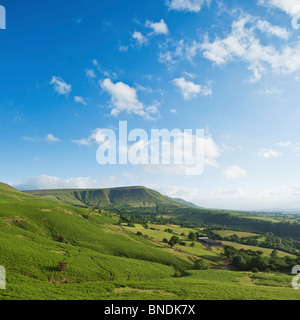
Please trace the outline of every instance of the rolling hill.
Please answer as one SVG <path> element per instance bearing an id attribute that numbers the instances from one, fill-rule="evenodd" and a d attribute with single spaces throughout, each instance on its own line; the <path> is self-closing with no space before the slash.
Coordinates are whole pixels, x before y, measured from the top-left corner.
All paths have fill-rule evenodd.
<path id="1" fill-rule="evenodd" d="M 196 207 L 192 204 L 181 199 L 174 199 L 164 196 L 157 191 L 140 186 L 135 187 L 126 187 L 102 189 L 80 189 L 44 190 L 26 191 L 26 194 L 37 196 L 42 198 L 55 200 L 70 205 L 83 208 L 98 209 L 107 209 L 112 210 L 117 213 L 129 213 L 136 214 L 155 215 L 167 218 L 172 218 L 177 221 L 201 224 L 218 225 L 236 228 L 243 231 L 258 232 L 271 232 L 278 236 L 289 237 L 298 240 L 300 232 L 300 224 L 296 223 L 292 224 L 284 220 L 284 218 L 253 214 L 245 212 L 238 212 L 226 210 L 218 210 Z"/>
<path id="2" fill-rule="evenodd" d="M 251 274 L 217 269 L 209 270 L 192 270 L 196 258 L 202 258 L 212 262 L 222 260 L 218 252 L 206 250 L 198 243 L 196 247 L 187 249 L 188 252 L 175 250 L 162 243 L 162 237 L 171 237 L 163 225 L 147 230 L 158 239 L 138 235 L 134 227 L 119 225 L 119 215 L 107 210 L 94 210 L 72 206 L 57 200 L 53 195 L 43 198 L 18 191 L 4 184 L 0 184 L 0 265 L 6 268 L 7 281 L 6 290 L 0 290 L 0 300 L 37 299 L 50 300 L 65 299 L 93 299 L 97 300 L 122 299 L 162 299 L 191 299 L 299 299 L 299 293 L 289 287 L 291 277 L 283 274 L 273 275 L 262 274 L 254 278 Z M 155 203 L 153 199 L 163 200 L 158 193 L 138 188 L 141 193 L 148 197 L 148 205 Z M 189 229 L 173 226 L 175 232 L 188 234 Z M 147 231 L 141 224 L 139 227 L 143 234 Z M 114 198 L 107 193 L 110 202 Z"/>
<path id="3" fill-rule="evenodd" d="M 158 192 L 141 186 L 135 187 L 125 187 L 101 189 L 90 189 L 82 190 L 78 189 L 44 190 L 26 191 L 26 193 L 36 196 L 41 197 L 58 200 L 71 205 L 82 207 L 102 208 L 113 207 L 152 208 L 156 208 L 158 206 L 162 207 L 162 206 L 174 208 L 184 208 L 188 206 L 187 204 L 183 204 L 172 199 L 162 195 Z"/>

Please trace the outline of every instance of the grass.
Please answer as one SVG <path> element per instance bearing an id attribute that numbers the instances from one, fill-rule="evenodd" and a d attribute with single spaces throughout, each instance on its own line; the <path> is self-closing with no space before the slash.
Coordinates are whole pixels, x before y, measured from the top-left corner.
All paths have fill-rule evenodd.
<path id="1" fill-rule="evenodd" d="M 100 212 L 92 212 L 88 209 L 70 206 L 51 199 L 39 198 L 19 192 L 0 183 L 0 264 L 6 268 L 7 276 L 7 290 L 0 290 L 0 300 L 23 299 L 27 300 L 36 299 L 52 300 L 63 299 L 75 300 L 80 299 L 160 299 L 178 299 L 182 300 L 199 299 L 300 299 L 300 293 L 290 288 L 291 276 L 279 274 L 254 274 L 220 270 L 224 264 L 220 249 L 207 250 L 202 244 L 196 242 L 195 247 L 189 247 L 190 242 L 186 238 L 191 229 L 179 227 L 175 225 L 167 226 L 150 225 L 150 230 L 138 225 L 134 228 L 122 227 L 117 224 L 119 219 L 117 215 L 104 210 Z M 169 227 L 187 243 L 187 247 L 177 246 L 172 249 L 162 244 L 162 238 L 169 238 L 173 235 L 163 231 Z M 203 257 L 214 269 L 203 271 L 192 271 L 193 260 Z M 185 277 L 175 277 L 175 272 L 186 270 Z M 139 230 L 153 239 L 144 238 L 135 234 Z M 60 262 L 65 262 L 65 270 L 59 271 L 58 266 Z"/>
<path id="2" fill-rule="evenodd" d="M 226 245 L 232 246 L 239 250 L 242 249 L 249 250 L 260 251 L 264 253 L 265 255 L 270 256 L 271 252 L 272 254 L 273 249 L 259 247 L 253 246 L 248 245 L 240 244 L 233 242 L 222 241 L 223 244 Z M 279 257 L 289 256 L 294 257 L 293 255 L 279 250 L 277 250 L 278 252 Z"/>
<path id="3" fill-rule="evenodd" d="M 249 232 L 245 232 L 229 230 L 212 230 L 214 233 L 219 235 L 223 237 L 229 237 L 233 235 L 237 235 L 239 238 L 246 237 L 244 238 L 249 237 L 258 236 L 259 234 Z"/>

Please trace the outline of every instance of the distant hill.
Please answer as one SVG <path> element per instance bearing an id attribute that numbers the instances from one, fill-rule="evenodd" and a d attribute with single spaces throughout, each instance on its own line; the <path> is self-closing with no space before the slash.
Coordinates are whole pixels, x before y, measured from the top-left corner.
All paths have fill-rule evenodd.
<path id="1" fill-rule="evenodd" d="M 118 208 L 119 207 L 144 208 L 168 207 L 173 208 L 185 208 L 190 205 L 184 203 L 184 200 L 179 201 L 163 196 L 157 191 L 140 186 L 136 186 L 132 187 L 109 188 L 103 189 L 73 189 L 51 190 L 43 190 L 27 191 L 25 193 L 40 197 L 58 200 L 65 203 L 76 206 L 83 207 L 103 208 L 112 207 Z"/>
<path id="2" fill-rule="evenodd" d="M 271 232 L 278 236 L 294 238 L 299 238 L 300 224 L 293 224 L 285 223 L 282 218 L 263 215 L 256 215 L 252 213 L 239 212 L 227 210 L 216 210 L 204 208 L 198 208 L 185 204 L 179 202 L 164 196 L 158 192 L 141 186 L 135 187 L 127 187 L 106 189 L 66 190 L 49 190 L 27 191 L 23 196 L 28 195 L 40 197 L 40 200 L 51 200 L 60 201 L 62 204 L 75 206 L 79 208 L 100 209 L 107 209 L 120 214 L 156 215 L 168 219 L 172 219 L 176 221 L 215 225 L 220 225 L 233 228 L 249 232 L 260 232 L 262 233 Z M 15 198 L 22 198 L 22 194 L 19 191 Z"/>
<path id="3" fill-rule="evenodd" d="M 181 198 L 173 198 L 166 196 L 168 198 L 182 204 L 186 206 L 189 206 L 194 208 L 203 209 L 203 207 L 198 206 L 191 202 L 189 202 Z"/>

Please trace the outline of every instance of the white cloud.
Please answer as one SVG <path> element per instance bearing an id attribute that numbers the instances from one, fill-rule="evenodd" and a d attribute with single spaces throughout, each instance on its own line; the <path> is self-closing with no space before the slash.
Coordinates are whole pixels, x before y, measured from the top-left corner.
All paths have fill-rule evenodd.
<path id="1" fill-rule="evenodd" d="M 143 36 L 141 32 L 135 31 L 132 36 L 134 40 L 135 39 L 137 41 L 140 46 L 145 45 L 148 43 L 148 40 L 146 36 Z"/>
<path id="2" fill-rule="evenodd" d="M 120 113 L 125 112 L 129 114 L 133 114 L 138 115 L 150 120 L 153 119 L 153 116 L 158 116 L 158 111 L 156 105 L 149 106 L 145 106 L 138 98 L 137 94 L 136 89 L 122 82 L 118 82 L 114 84 L 110 79 L 104 79 L 100 84 L 101 88 L 111 95 L 111 99 L 112 109 L 111 114 L 117 117 Z"/>
<path id="3" fill-rule="evenodd" d="M 283 39 L 287 40 L 290 36 L 290 32 L 286 29 L 281 27 L 272 25 L 272 24 L 265 20 L 259 20 L 257 23 L 257 27 L 260 31 L 277 37 Z"/>
<path id="4" fill-rule="evenodd" d="M 280 147 L 287 147 L 293 144 L 291 143 L 293 142 L 289 141 L 284 142 L 282 141 L 275 144 Z"/>
<path id="5" fill-rule="evenodd" d="M 276 158 L 282 155 L 281 154 L 281 153 L 277 151 L 270 149 L 262 149 L 258 152 L 258 156 L 265 158 Z"/>
<path id="6" fill-rule="evenodd" d="M 66 96 L 71 92 L 72 88 L 72 86 L 71 85 L 66 83 L 62 78 L 53 76 L 50 82 L 50 84 L 54 86 L 54 90 L 59 94 L 62 95 L 66 95 Z"/>
<path id="7" fill-rule="evenodd" d="M 54 134 L 50 133 L 43 138 L 37 136 L 35 137 L 31 137 L 23 136 L 22 139 L 26 141 L 35 142 L 40 142 L 45 141 L 51 144 L 52 143 L 60 142 L 61 140 L 53 135 Z"/>
<path id="8" fill-rule="evenodd" d="M 245 210 L 246 207 L 249 210 L 281 210 L 285 211 L 290 210 L 295 210 L 299 211 L 300 203 L 300 185 L 294 185 L 292 186 L 286 186 L 258 188 L 247 188 L 225 189 L 217 189 L 204 193 L 200 193 L 197 197 L 196 203 L 200 203 L 201 206 L 228 209 Z"/>
<path id="9" fill-rule="evenodd" d="M 292 23 L 294 29 L 300 29 L 300 24 L 299 26 L 298 21 L 300 18 L 300 0 L 259 0 L 257 4 L 276 8 L 283 11 L 288 15 L 293 18 Z"/>
<path id="10" fill-rule="evenodd" d="M 25 136 L 23 136 L 22 139 L 26 141 L 34 142 L 37 141 L 38 138 L 29 137 Z"/>
<path id="11" fill-rule="evenodd" d="M 204 145 L 204 165 L 212 167 L 219 167 L 217 160 L 221 155 L 219 146 L 217 144 L 211 136 L 207 136 L 203 139 L 190 134 L 181 132 L 181 133 L 176 134 L 173 141 L 162 141 L 162 150 L 171 150 L 171 164 L 147 165 L 143 166 L 144 171 L 150 174 L 169 176 L 174 175 L 186 175 L 186 169 L 189 168 L 189 164 L 194 163 L 195 159 L 192 154 L 186 155 L 179 144 L 177 144 L 174 142 L 180 138 L 184 141 L 184 148 L 187 148 L 189 150 L 194 150 L 194 146 L 193 141 L 199 146 Z M 169 154 L 167 153 L 160 152 L 160 160 L 169 162 Z M 176 159 L 184 159 L 183 164 L 181 165 L 175 165 L 172 161 L 175 157 L 176 155 Z M 147 145 L 143 140 L 143 145 L 147 147 L 153 145 L 150 139 Z"/>
<path id="12" fill-rule="evenodd" d="M 247 176 L 246 171 L 238 166 L 237 165 L 233 165 L 224 170 L 223 173 L 226 178 L 231 180 L 235 179 L 239 179 L 243 177 Z"/>
<path id="13" fill-rule="evenodd" d="M 70 188 L 75 188 L 82 189 L 94 187 L 97 182 L 96 180 L 89 177 L 81 177 L 64 179 L 56 177 L 45 175 L 41 175 L 43 176 L 28 177 L 25 182 L 9 182 L 10 185 L 21 190 L 51 189 Z"/>
<path id="14" fill-rule="evenodd" d="M 184 187 L 172 185 L 164 185 L 148 184 L 147 186 L 158 191 L 162 194 L 172 198 L 181 198 L 185 200 L 191 200 L 198 196 L 199 191 L 195 188 Z"/>
<path id="15" fill-rule="evenodd" d="M 256 19 L 249 15 L 245 15 L 232 24 L 232 31 L 226 36 L 222 38 L 217 38 L 211 43 L 207 37 L 201 45 L 201 49 L 205 58 L 211 61 L 217 65 L 224 65 L 230 61 L 239 60 L 244 62 L 248 65 L 248 69 L 253 72 L 252 82 L 257 81 L 261 79 L 262 75 L 266 71 L 268 67 L 275 73 L 290 74 L 300 70 L 300 43 L 296 42 L 293 46 L 283 45 L 281 49 L 276 49 L 271 45 L 263 45 L 255 33 L 256 27 L 255 23 Z"/>
<path id="16" fill-rule="evenodd" d="M 72 143 L 74 143 L 80 146 L 91 146 L 94 141 L 96 141 L 97 135 L 103 129 L 98 128 L 94 130 L 93 131 L 89 137 L 87 138 L 83 138 L 79 140 L 72 140 Z"/>
<path id="17" fill-rule="evenodd" d="M 128 52 L 128 46 L 122 45 L 120 42 L 119 44 L 118 51 L 123 52 Z"/>
<path id="18" fill-rule="evenodd" d="M 279 96 L 283 94 L 283 90 L 277 87 L 272 87 L 274 88 L 268 87 L 265 88 L 260 90 L 258 90 L 254 92 L 260 95 L 275 95 Z"/>
<path id="19" fill-rule="evenodd" d="M 188 12 L 199 12 L 205 4 L 208 6 L 210 5 L 211 0 L 167 0 L 166 5 L 168 6 L 169 10 L 183 11 Z"/>
<path id="20" fill-rule="evenodd" d="M 178 41 L 174 41 L 169 39 L 162 47 L 161 45 L 161 51 L 159 54 L 159 60 L 161 63 L 170 64 L 174 64 L 181 60 L 186 59 L 191 62 L 192 62 L 195 56 L 200 52 L 201 48 L 201 44 L 194 40 L 190 41 L 182 39 Z"/>
<path id="21" fill-rule="evenodd" d="M 201 94 L 205 96 L 211 95 L 212 94 L 212 90 L 211 89 L 206 87 L 202 87 L 201 85 L 193 83 L 192 81 L 188 81 L 183 77 L 179 78 L 177 78 L 173 80 L 174 84 L 181 90 L 182 95 L 185 100 L 190 100 L 197 97 Z"/>
<path id="22" fill-rule="evenodd" d="M 155 23 L 147 20 L 146 23 L 146 27 L 148 27 L 152 29 L 154 34 L 168 34 L 169 31 L 167 25 L 163 19 L 160 20 L 162 21 Z"/>
<path id="23" fill-rule="evenodd" d="M 96 75 L 94 70 L 92 69 L 86 69 L 85 72 L 86 72 L 86 76 L 91 79 L 96 78 Z"/>
<path id="24" fill-rule="evenodd" d="M 61 140 L 53 135 L 53 133 L 52 135 L 51 133 L 47 135 L 44 140 L 49 143 L 53 143 L 60 142 Z"/>
<path id="25" fill-rule="evenodd" d="M 80 96 L 75 96 L 74 99 L 75 102 L 85 105 L 87 105 L 87 104 L 84 98 Z"/>

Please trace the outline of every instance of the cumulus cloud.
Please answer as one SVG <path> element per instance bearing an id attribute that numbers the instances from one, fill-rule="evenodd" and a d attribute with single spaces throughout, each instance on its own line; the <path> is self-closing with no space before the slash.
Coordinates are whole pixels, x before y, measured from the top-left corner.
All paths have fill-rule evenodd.
<path id="1" fill-rule="evenodd" d="M 259 0 L 258 3 L 260 5 L 276 8 L 283 11 L 292 18 L 292 25 L 294 29 L 300 29 L 300 24 L 299 26 L 298 21 L 300 18 L 300 0 Z"/>
<path id="2" fill-rule="evenodd" d="M 139 45 L 141 46 L 146 45 L 148 44 L 148 40 L 146 36 L 145 36 L 140 32 L 139 31 L 135 31 L 132 36 L 134 40 L 136 40 Z"/>
<path id="3" fill-rule="evenodd" d="M 161 19 L 160 22 L 152 22 L 147 20 L 146 23 L 146 27 L 148 27 L 152 29 L 154 34 L 168 34 L 169 31 L 167 25 L 163 19 Z"/>
<path id="4" fill-rule="evenodd" d="M 168 27 L 164 20 L 162 18 L 159 22 L 155 22 L 147 20 L 146 19 L 145 26 L 147 28 L 149 28 L 153 31 L 147 32 L 146 31 L 144 35 L 139 31 L 135 31 L 132 35 L 132 37 L 140 47 L 148 45 L 150 39 L 155 36 L 160 35 L 167 35 L 169 32 Z M 129 47 L 119 47 L 119 51 L 127 51 Z"/>
<path id="5" fill-rule="evenodd" d="M 259 20 L 257 23 L 257 27 L 260 31 L 270 35 L 276 36 L 276 37 L 287 40 L 290 36 L 290 32 L 285 28 L 273 25 L 269 22 L 265 20 Z"/>
<path id="6" fill-rule="evenodd" d="M 91 146 L 93 142 L 95 142 L 97 138 L 97 136 L 101 131 L 103 129 L 98 128 L 94 130 L 93 131 L 89 137 L 88 138 L 84 138 L 77 140 L 72 140 L 72 143 L 76 144 L 80 146 Z"/>
<path id="7" fill-rule="evenodd" d="M 89 177 L 84 177 L 70 178 L 64 179 L 56 177 L 45 175 L 35 176 L 28 177 L 26 181 L 22 182 L 10 182 L 9 184 L 14 187 L 21 190 L 32 190 L 51 189 L 55 189 L 76 188 L 80 189 L 91 188 L 95 186 L 97 182 L 96 180 Z"/>
<path id="8" fill-rule="evenodd" d="M 54 89 L 58 94 L 67 96 L 71 91 L 72 90 L 72 86 L 69 84 L 68 84 L 60 77 L 53 76 L 50 82 L 51 85 L 53 85 Z"/>
<path id="9" fill-rule="evenodd" d="M 51 133 L 47 135 L 44 140 L 49 143 L 53 143 L 60 142 L 61 140 L 53 135 L 53 133 L 52 135 Z"/>
<path id="10" fill-rule="evenodd" d="M 260 157 L 267 158 L 276 158 L 282 155 L 281 154 L 281 153 L 275 150 L 269 149 L 262 149 L 258 152 L 258 156 Z"/>
<path id="11" fill-rule="evenodd" d="M 223 173 L 227 180 L 228 179 L 232 180 L 235 179 L 239 179 L 243 177 L 247 176 L 246 171 L 238 166 L 237 165 L 233 165 L 224 170 Z"/>
<path id="12" fill-rule="evenodd" d="M 111 97 L 111 101 L 112 109 L 111 113 L 113 116 L 117 116 L 121 113 L 124 112 L 128 114 L 133 114 L 141 116 L 147 119 L 152 120 L 158 116 L 158 112 L 157 105 L 145 106 L 138 98 L 136 89 L 122 82 L 114 83 L 108 78 L 100 82 L 101 88 L 108 93 Z"/>
<path id="13" fill-rule="evenodd" d="M 298 42 L 290 46 L 285 43 L 280 50 L 271 45 L 263 45 L 255 32 L 257 28 L 256 24 L 257 20 L 253 17 L 249 15 L 244 15 L 238 20 L 232 23 L 232 32 L 222 38 L 216 38 L 214 41 L 210 41 L 207 36 L 205 40 L 200 46 L 205 58 L 211 61 L 217 65 L 224 65 L 230 61 L 239 60 L 244 62 L 248 65 L 248 69 L 253 72 L 252 81 L 257 81 L 261 79 L 263 73 L 269 68 L 275 73 L 290 74 L 300 70 L 300 43 Z M 284 30 L 276 27 L 272 27 L 268 22 L 260 22 L 260 31 L 271 32 L 281 37 L 285 36 Z"/>
<path id="14" fill-rule="evenodd" d="M 202 95 L 207 96 L 212 94 L 212 90 L 210 88 L 204 87 L 191 81 L 188 81 L 183 77 L 179 78 L 173 79 L 173 83 L 181 90 L 182 95 L 185 100 L 190 100 L 197 97 L 201 94 Z"/>
<path id="15" fill-rule="evenodd" d="M 87 103 L 83 97 L 79 96 L 75 96 L 74 99 L 75 102 L 85 105 L 87 105 Z"/>
<path id="16" fill-rule="evenodd" d="M 289 32 L 284 28 L 273 25 L 267 21 L 259 19 L 248 14 L 243 14 L 232 23 L 231 30 L 224 35 L 215 37 L 212 41 L 206 34 L 202 42 L 191 40 L 182 39 L 178 41 L 169 40 L 163 45 L 161 45 L 161 50 L 159 54 L 159 61 L 171 65 L 183 60 L 187 60 L 193 62 L 195 57 L 201 54 L 215 65 L 223 66 L 231 62 L 244 62 L 252 74 L 250 81 L 255 82 L 260 80 L 264 74 L 270 71 L 277 74 L 291 74 L 300 70 L 300 41 L 279 43 L 276 47 L 271 44 L 262 43 L 260 38 L 261 32 L 270 36 L 275 36 L 282 40 L 287 40 L 289 36 Z"/>
<path id="17" fill-rule="evenodd" d="M 167 0 L 166 5 L 168 6 L 169 10 L 183 11 L 188 12 L 196 12 L 196 13 L 200 11 L 204 5 L 210 6 L 211 0 Z"/>
<path id="18" fill-rule="evenodd" d="M 191 41 L 182 39 L 178 41 L 176 41 L 169 39 L 165 44 L 161 46 L 161 51 L 159 54 L 159 62 L 172 65 L 172 64 L 176 64 L 177 62 L 181 60 L 186 59 L 191 62 L 192 62 L 196 55 L 200 52 L 201 48 L 201 44 L 194 40 Z"/>

